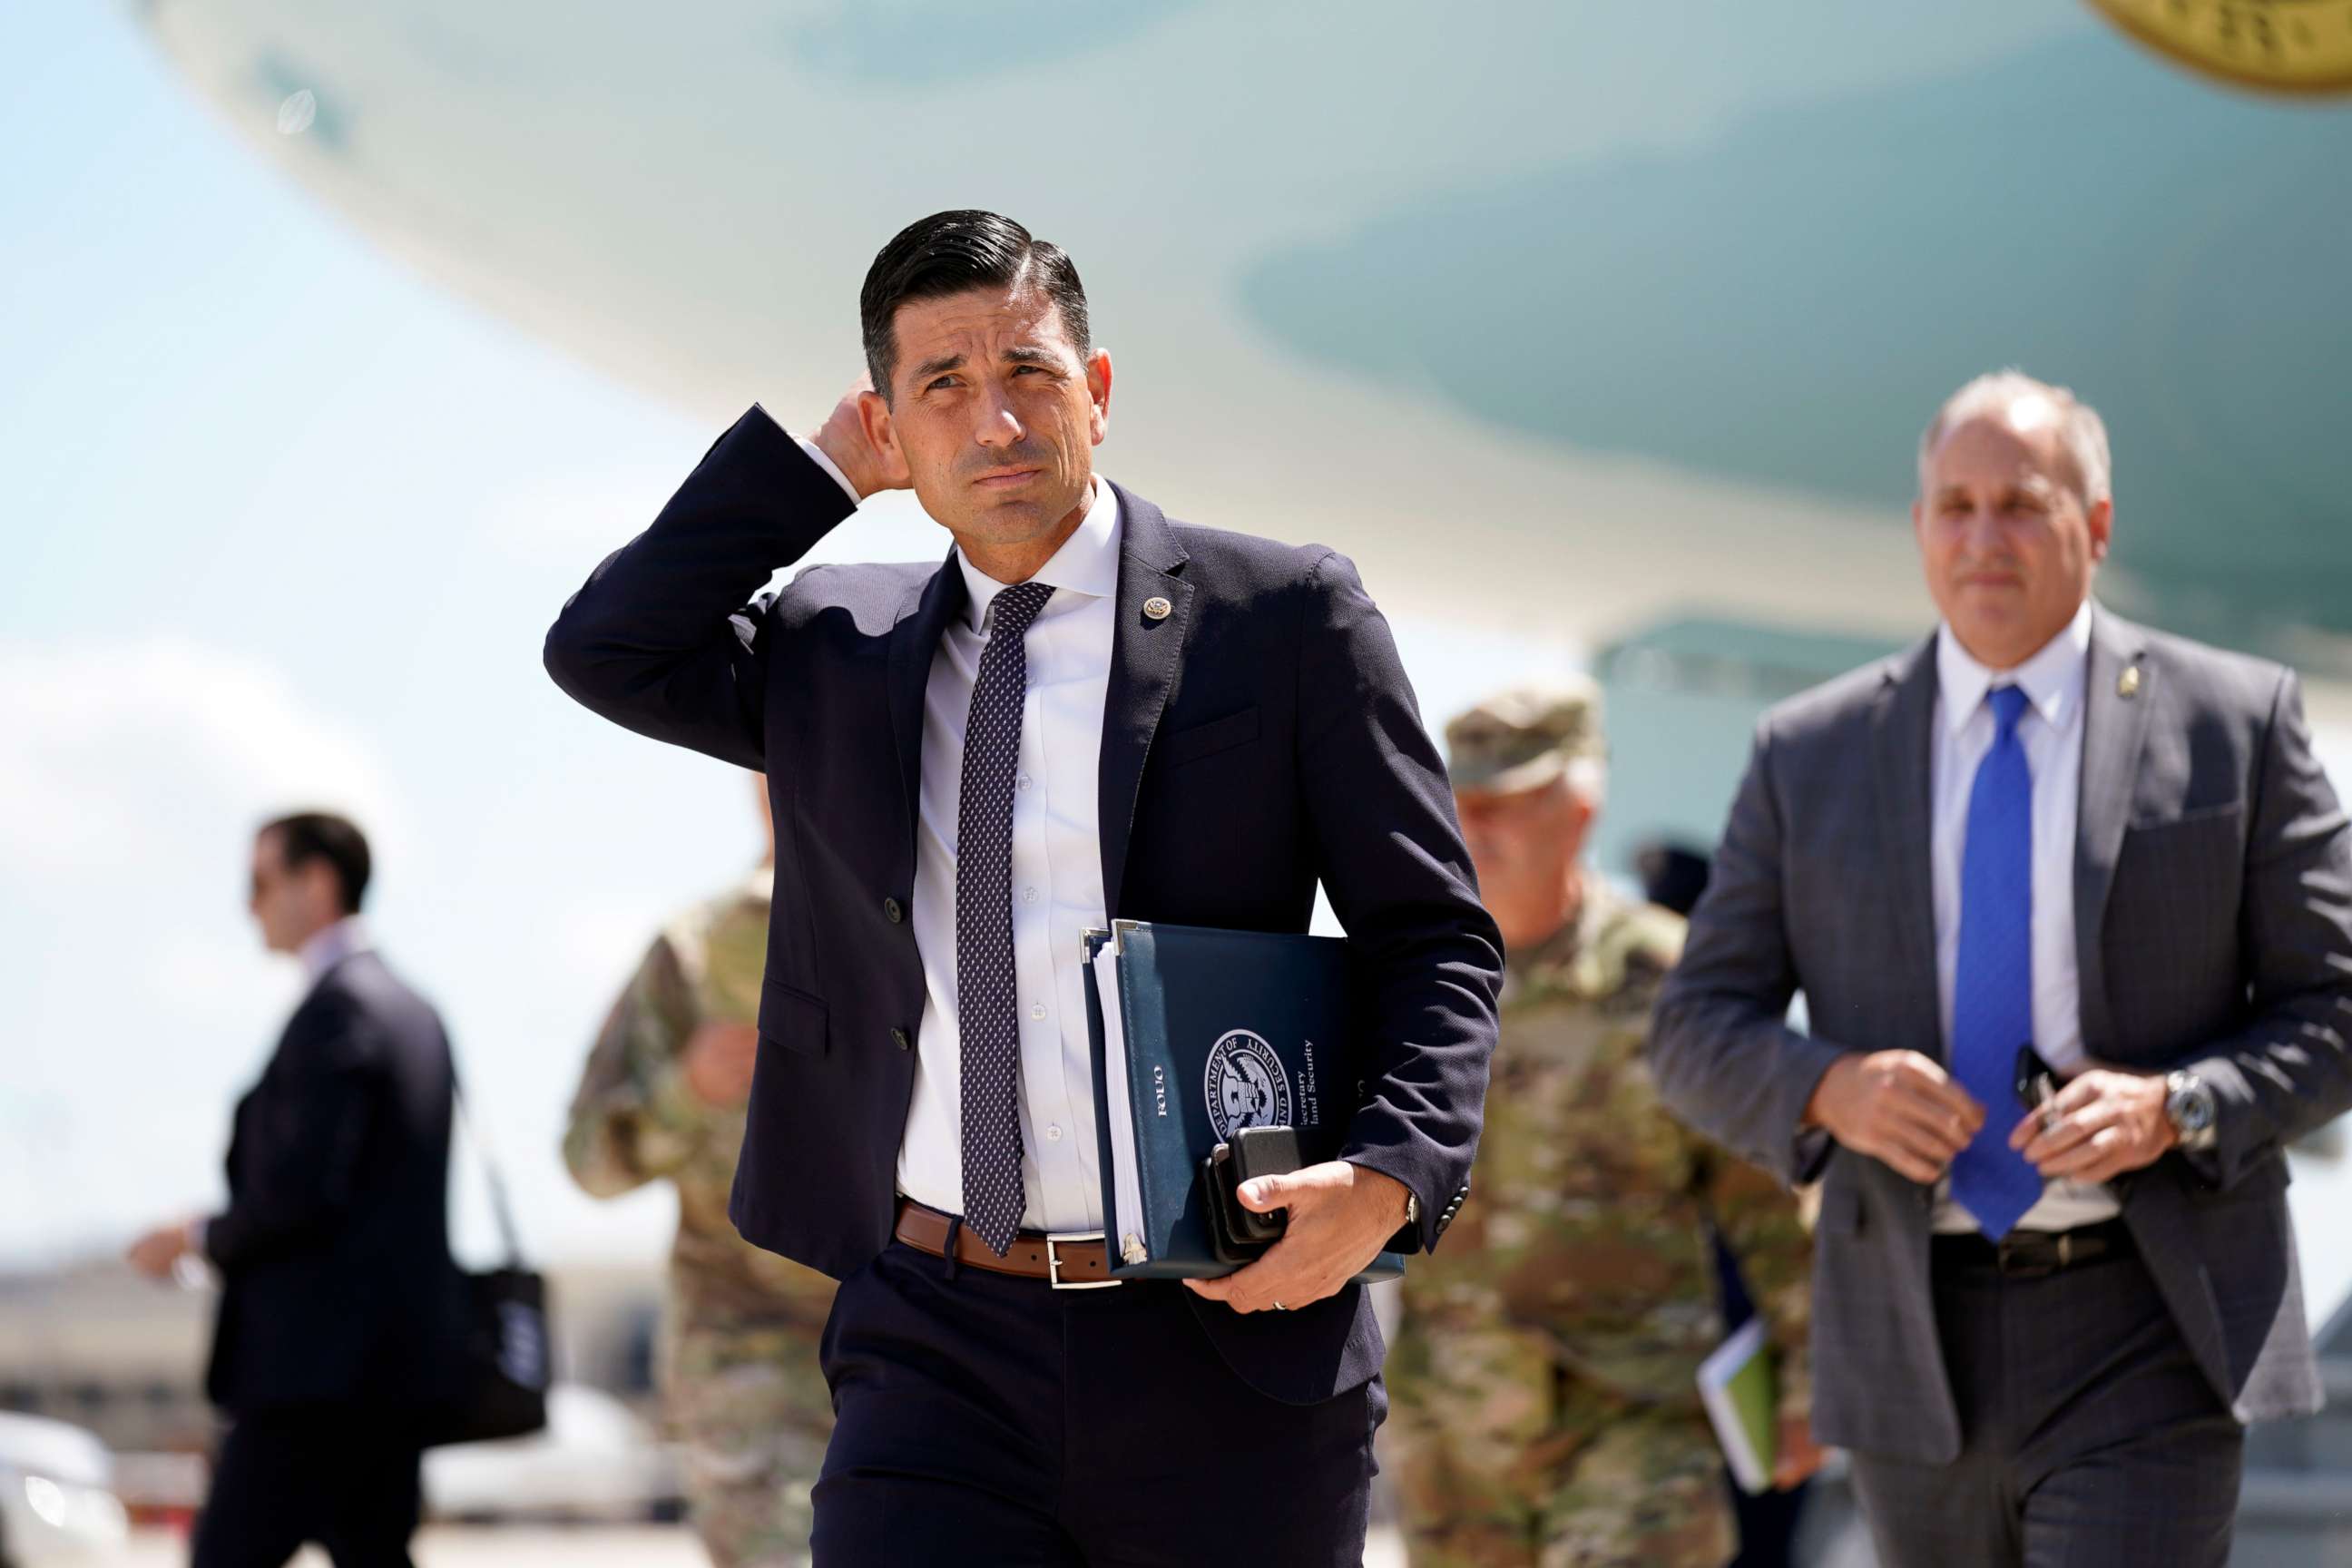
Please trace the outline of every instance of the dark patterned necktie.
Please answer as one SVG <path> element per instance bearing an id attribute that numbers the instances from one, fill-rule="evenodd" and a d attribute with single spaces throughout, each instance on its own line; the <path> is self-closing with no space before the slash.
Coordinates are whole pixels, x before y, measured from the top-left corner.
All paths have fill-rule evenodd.
<path id="1" fill-rule="evenodd" d="M 1032 582 L 1003 589 L 992 602 L 992 626 L 982 653 L 967 720 L 960 791 L 957 861 L 957 986 L 961 1056 L 961 1088 L 963 1222 L 1002 1258 L 1016 1236 L 1024 1205 L 1019 1100 L 1020 1063 L 1011 892 L 1013 806 L 1026 679 L 1025 633 L 1052 595 L 1051 585 Z"/>

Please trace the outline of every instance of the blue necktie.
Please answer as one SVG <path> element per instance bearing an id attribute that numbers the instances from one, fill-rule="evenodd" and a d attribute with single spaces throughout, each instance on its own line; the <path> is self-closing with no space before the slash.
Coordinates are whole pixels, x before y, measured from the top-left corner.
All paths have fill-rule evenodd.
<path id="1" fill-rule="evenodd" d="M 1025 1205 L 1019 1105 L 1020 1062 L 1011 896 L 1013 805 L 1026 680 L 1025 634 L 1054 592 L 1050 584 L 1031 582 L 1003 589 L 992 602 L 992 628 L 982 653 L 968 715 L 960 789 L 957 858 L 957 982 L 961 1047 L 961 1171 L 965 1224 L 1002 1258 L 1014 1240 Z"/>
<path id="2" fill-rule="evenodd" d="M 1996 737 L 1976 773 L 1968 809 L 1951 1037 L 1951 1071 L 1964 1089 L 1988 1109 L 1984 1124 L 1951 1166 L 1951 1196 L 1976 1218 L 1983 1235 L 1998 1241 L 2042 1196 L 2043 1180 L 2007 1142 L 2021 1113 L 2013 1086 L 2019 1048 L 2032 1042 L 2032 774 L 2016 729 L 2029 704 L 2024 692 L 2011 685 L 1988 693 L 1996 718 Z"/>

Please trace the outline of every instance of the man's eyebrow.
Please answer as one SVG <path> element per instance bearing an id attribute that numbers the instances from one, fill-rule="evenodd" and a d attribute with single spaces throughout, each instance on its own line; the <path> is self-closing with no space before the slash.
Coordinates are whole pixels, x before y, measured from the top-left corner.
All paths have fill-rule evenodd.
<path id="1" fill-rule="evenodd" d="M 961 352 L 933 358 L 919 364 L 913 373 L 915 381 L 926 381 L 936 375 L 961 369 L 965 362 Z"/>
<path id="2" fill-rule="evenodd" d="M 1048 348 L 1034 345 L 1014 345 L 1003 350 L 1003 358 L 1008 363 L 1059 365 L 1059 357 Z"/>

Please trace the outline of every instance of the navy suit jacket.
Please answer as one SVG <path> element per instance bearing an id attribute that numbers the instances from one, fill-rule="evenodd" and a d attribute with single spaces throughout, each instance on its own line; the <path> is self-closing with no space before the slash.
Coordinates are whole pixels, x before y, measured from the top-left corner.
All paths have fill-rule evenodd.
<path id="1" fill-rule="evenodd" d="M 746 1238 L 838 1278 L 853 1273 L 887 1245 L 925 988 L 912 921 L 923 698 L 939 636 L 967 598 L 955 564 L 815 566 L 772 601 L 754 595 L 855 510 L 838 484 L 756 406 L 722 437 L 647 531 L 606 559 L 562 610 L 545 644 L 549 672 L 577 700 L 629 729 L 767 773 L 778 846 L 757 1068 L 730 1213 Z M 1397 1178 L 1420 1197 L 1423 1224 L 1406 1245 L 1433 1246 L 1465 1195 L 1495 1033 L 1501 939 L 1479 902 L 1442 764 L 1423 726 L 1385 622 L 1342 555 L 1178 523 L 1125 489 L 1115 640 L 1100 752 L 1101 863 L 1111 917 L 1275 931 L 1305 931 L 1319 879 L 1374 981 L 1364 1098 L 1349 1126 L 1345 1157 Z M 1303 1403 L 1356 1386 L 1378 1371 L 1382 1347 L 1367 1300 L 1353 1287 L 1306 1310 L 1246 1316 L 1196 1300 L 1199 1318 L 1230 1365 L 1267 1394 Z M 1153 596 L 1173 606 L 1163 619 L 1143 613 Z"/>
<path id="2" fill-rule="evenodd" d="M 206 1387 L 215 1404 L 237 1413 L 286 1405 L 437 1405 L 464 1390 L 465 1287 L 447 1249 L 446 1192 L 454 1083 L 449 1047 L 436 1014 L 369 952 L 348 956 L 323 975 L 294 1014 L 260 1079 L 238 1104 L 227 1162 L 230 1205 L 205 1228 L 205 1247 L 224 1282 Z"/>

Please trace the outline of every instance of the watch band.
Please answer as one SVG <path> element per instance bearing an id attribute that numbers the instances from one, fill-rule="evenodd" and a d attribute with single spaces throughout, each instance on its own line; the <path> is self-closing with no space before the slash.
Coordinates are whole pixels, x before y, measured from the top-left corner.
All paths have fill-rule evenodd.
<path id="1" fill-rule="evenodd" d="M 2213 1149 L 2217 1141 L 2218 1101 L 2211 1089 L 2196 1073 L 2179 1069 L 2166 1075 L 2165 1113 L 2175 1132 L 2179 1148 L 2188 1152 L 2200 1152 Z"/>

